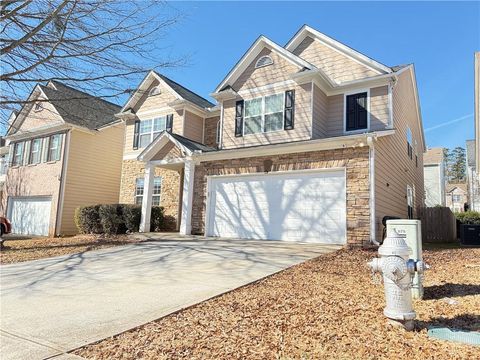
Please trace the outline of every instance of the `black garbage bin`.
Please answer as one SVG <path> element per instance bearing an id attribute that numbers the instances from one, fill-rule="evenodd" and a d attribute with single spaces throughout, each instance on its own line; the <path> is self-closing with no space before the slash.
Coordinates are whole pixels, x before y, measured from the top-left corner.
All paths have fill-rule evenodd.
<path id="1" fill-rule="evenodd" d="M 464 224 L 460 225 L 460 241 L 461 245 L 480 246 L 480 225 L 473 225 Z"/>

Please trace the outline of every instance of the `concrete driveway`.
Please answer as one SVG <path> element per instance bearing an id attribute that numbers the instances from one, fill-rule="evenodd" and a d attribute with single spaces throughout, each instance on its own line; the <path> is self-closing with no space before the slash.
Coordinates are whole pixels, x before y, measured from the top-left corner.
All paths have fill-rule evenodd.
<path id="1" fill-rule="evenodd" d="M 339 246 L 288 243 L 272 241 L 184 239 L 148 242 L 10 265 L 0 266 L 1 294 L 0 335 L 2 360 L 17 359 L 74 358 L 64 353 L 81 346 L 122 332 L 251 282 L 324 253 L 336 250 Z"/>

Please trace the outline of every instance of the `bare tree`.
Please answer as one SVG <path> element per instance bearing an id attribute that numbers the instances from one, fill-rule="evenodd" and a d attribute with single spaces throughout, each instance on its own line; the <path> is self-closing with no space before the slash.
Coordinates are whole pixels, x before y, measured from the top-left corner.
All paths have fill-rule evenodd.
<path id="1" fill-rule="evenodd" d="M 5 125 L 7 110 L 16 110 L 25 103 L 27 96 L 36 83 L 45 83 L 51 80 L 57 80 L 104 98 L 116 100 L 131 91 L 132 79 L 148 70 L 181 65 L 185 59 L 170 57 L 168 48 L 158 46 L 161 40 L 181 18 L 181 14 L 165 2 L 144 0 L 2 0 L 0 7 L 0 23 L 1 83 L 0 106 L 2 121 Z"/>

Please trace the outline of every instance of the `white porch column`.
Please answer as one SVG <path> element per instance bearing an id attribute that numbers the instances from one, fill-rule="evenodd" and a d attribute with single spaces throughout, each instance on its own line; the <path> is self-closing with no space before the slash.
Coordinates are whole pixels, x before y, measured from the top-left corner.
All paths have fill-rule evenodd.
<path id="1" fill-rule="evenodd" d="M 182 209 L 180 227 L 180 234 L 185 235 L 191 234 L 191 228 L 192 208 L 193 202 L 194 182 L 194 178 L 195 164 L 193 160 L 188 160 L 185 162 L 184 173 L 183 194 L 182 205 Z"/>
<path id="2" fill-rule="evenodd" d="M 144 186 L 144 190 L 142 202 L 141 215 L 141 219 L 139 231 L 142 232 L 149 232 L 150 230 L 151 211 L 152 203 L 152 194 L 153 190 L 154 176 L 155 167 L 147 162 L 145 167 Z"/>

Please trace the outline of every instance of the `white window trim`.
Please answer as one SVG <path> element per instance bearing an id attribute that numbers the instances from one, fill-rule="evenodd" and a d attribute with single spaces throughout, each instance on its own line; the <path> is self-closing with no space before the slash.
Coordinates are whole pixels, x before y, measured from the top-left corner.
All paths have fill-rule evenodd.
<path id="1" fill-rule="evenodd" d="M 369 132 L 371 127 L 370 120 L 371 116 L 370 115 L 370 88 L 367 88 L 363 89 L 357 89 L 350 91 L 344 93 L 343 100 L 343 133 L 346 134 L 355 134 Z M 367 94 L 367 128 L 365 129 L 353 130 L 347 131 L 347 126 L 346 122 L 347 122 L 346 116 L 347 104 L 347 96 L 362 93 L 363 93 L 366 92 Z"/>
<path id="2" fill-rule="evenodd" d="M 42 158 L 43 138 L 36 138 L 31 140 L 30 150 L 28 156 L 28 164 L 31 165 L 37 164 L 41 163 Z M 35 141 L 39 140 L 39 146 L 38 151 L 34 152 L 33 150 L 33 145 Z M 39 155 L 37 162 L 32 160 L 33 156 L 34 153 L 38 153 Z"/>
<path id="3" fill-rule="evenodd" d="M 62 134 L 53 134 L 48 137 L 49 139 L 47 149 L 47 162 L 52 162 L 59 161 L 61 158 L 62 137 Z M 53 142 L 52 139 L 56 136 L 58 136 L 59 140 L 58 145 L 54 148 L 51 147 L 51 146 Z M 55 149 L 55 158 L 53 159 L 52 160 L 51 151 Z"/>
<path id="4" fill-rule="evenodd" d="M 285 93 L 276 93 L 274 94 L 266 95 L 244 100 L 243 113 L 243 121 L 242 136 L 254 136 L 260 134 L 269 134 L 284 131 L 284 120 L 285 122 L 284 116 L 285 116 L 284 112 L 285 106 Z M 265 97 L 276 96 L 283 94 L 282 99 L 282 125 L 281 129 L 269 131 L 264 131 L 265 119 L 265 115 L 275 114 L 276 112 L 265 113 Z M 262 99 L 262 112 L 261 116 L 262 118 L 261 131 L 259 132 L 249 134 L 245 134 L 246 112 L 246 102 L 258 99 L 260 98 Z"/>
<path id="5" fill-rule="evenodd" d="M 154 138 L 154 133 L 159 133 L 166 130 L 167 122 L 167 115 L 163 115 L 161 116 L 157 116 L 153 118 L 148 119 L 140 120 L 140 126 L 138 135 L 139 143 L 139 148 L 145 148 L 150 144 L 153 142 Z M 146 122 L 147 121 L 151 121 L 150 138 L 149 144 L 148 143 L 145 147 L 140 146 L 141 140 L 140 140 L 142 135 L 145 135 L 149 133 L 145 132 L 145 133 L 140 132 L 142 122 Z M 162 130 L 154 131 L 154 123 L 155 119 L 159 119 L 160 118 L 165 118 L 165 128 Z"/>
<path id="6" fill-rule="evenodd" d="M 20 141 L 13 144 L 13 150 L 12 167 L 19 166 L 23 165 L 25 148 L 25 143 L 24 141 Z M 20 154 L 17 155 L 17 150 L 20 146 L 21 143 L 21 150 Z M 19 159 L 18 164 L 16 161 L 17 156 L 19 157 Z"/>
<path id="7" fill-rule="evenodd" d="M 139 177 L 135 179 L 134 198 L 134 204 L 142 206 L 142 202 L 139 204 L 137 204 L 137 198 L 141 198 L 143 201 L 143 197 L 145 193 L 145 181 L 144 177 Z M 154 182 L 156 178 L 157 179 L 160 179 L 160 193 L 158 194 L 154 194 L 153 191 L 153 187 L 152 190 L 152 206 L 160 206 L 162 200 L 162 196 L 163 190 L 162 192 L 163 184 L 163 177 L 161 176 L 154 176 Z M 140 179 L 144 180 L 143 181 L 143 191 L 142 195 L 137 195 L 137 181 Z M 157 205 L 153 205 L 153 198 L 158 196 L 159 200 L 159 204 Z"/>
<path id="8" fill-rule="evenodd" d="M 261 56 L 256 62 L 255 65 L 255 69 L 256 69 L 268 66 L 273 64 L 274 63 L 272 58 L 268 55 L 263 55 L 265 56 Z M 270 60 L 270 61 L 265 64 L 263 64 L 259 65 L 260 60 L 267 58 Z"/>

